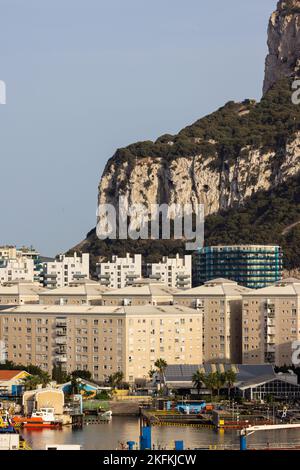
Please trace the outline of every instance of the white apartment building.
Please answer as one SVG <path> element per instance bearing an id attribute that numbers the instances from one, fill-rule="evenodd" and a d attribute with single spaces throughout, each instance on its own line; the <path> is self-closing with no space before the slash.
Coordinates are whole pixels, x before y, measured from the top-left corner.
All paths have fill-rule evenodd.
<path id="1" fill-rule="evenodd" d="M 32 247 L 29 248 L 24 246 L 20 248 L 16 248 L 16 246 L 9 245 L 5 245 L 0 247 L 0 262 L 4 260 L 10 261 L 10 266 L 9 271 L 15 269 L 18 271 L 17 274 L 19 276 L 22 269 L 28 269 L 23 266 L 27 265 L 27 260 L 32 260 L 34 265 L 34 274 L 33 279 L 35 282 L 39 282 L 42 267 L 40 261 L 40 254 Z M 28 276 L 20 278 L 23 280 L 33 280 L 31 278 L 29 279 Z M 20 280 L 18 276 L 17 278 L 11 280 Z M 28 264 L 31 265 L 31 263 Z"/>
<path id="2" fill-rule="evenodd" d="M 186 255 L 182 258 L 177 254 L 175 258 L 163 257 L 161 262 L 148 264 L 146 266 L 146 275 L 150 277 L 151 279 L 155 279 L 164 284 L 170 287 L 181 289 L 190 289 L 192 286 L 192 255 Z"/>
<path id="3" fill-rule="evenodd" d="M 136 254 L 132 257 L 127 252 L 126 257 L 122 258 L 117 256 L 112 256 L 112 262 L 97 263 L 97 275 L 100 281 L 100 284 L 114 289 L 120 289 L 133 284 L 134 280 L 141 278 L 142 274 L 142 255 Z"/>
<path id="4" fill-rule="evenodd" d="M 59 255 L 58 260 L 43 263 L 43 267 L 42 282 L 45 287 L 52 288 L 57 288 L 62 287 L 69 286 L 69 284 L 76 280 L 82 279 L 89 278 L 89 254 L 83 253 L 80 257 L 75 252 L 73 256 Z"/>
<path id="5" fill-rule="evenodd" d="M 34 262 L 32 259 L 28 259 L 23 257 L 12 259 L 8 258 L 0 258 L 0 284 L 15 281 L 34 281 Z"/>
<path id="6" fill-rule="evenodd" d="M 17 250 L 15 246 L 7 245 L 3 246 L 0 246 L 0 259 L 16 259 L 17 255 Z"/>

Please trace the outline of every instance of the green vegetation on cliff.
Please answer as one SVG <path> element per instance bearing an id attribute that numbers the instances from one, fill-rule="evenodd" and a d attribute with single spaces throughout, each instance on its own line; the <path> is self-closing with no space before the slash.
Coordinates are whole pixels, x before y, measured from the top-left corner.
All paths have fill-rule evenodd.
<path id="1" fill-rule="evenodd" d="M 285 146 L 287 139 L 292 136 L 295 131 L 299 129 L 300 117 L 300 106 L 295 106 L 291 100 L 291 82 L 287 78 L 277 83 L 262 99 L 258 104 L 252 100 L 246 100 L 241 103 L 229 102 L 217 111 L 199 120 L 182 130 L 175 136 L 168 134 L 161 136 L 156 142 L 148 141 L 132 144 L 125 148 L 118 149 L 113 158 L 108 161 L 123 159 L 133 162 L 135 159 L 148 157 L 153 159 L 162 158 L 167 161 L 180 156 L 192 156 L 202 154 L 204 158 L 209 155 L 215 155 L 215 163 L 216 167 L 237 158 L 241 154 L 241 150 L 247 147 L 261 148 L 263 150 L 277 150 Z"/>

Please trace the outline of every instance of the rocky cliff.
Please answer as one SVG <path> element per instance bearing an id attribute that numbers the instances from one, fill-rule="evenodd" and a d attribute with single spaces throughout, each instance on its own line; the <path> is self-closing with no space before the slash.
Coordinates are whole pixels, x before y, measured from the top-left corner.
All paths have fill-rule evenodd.
<path id="1" fill-rule="evenodd" d="M 119 196 L 124 196 L 128 203 L 142 203 L 148 206 L 153 203 L 204 203 L 206 215 L 206 243 L 254 242 L 259 243 L 279 242 L 285 247 L 289 259 L 286 266 L 291 269 L 300 266 L 300 195 L 298 191 L 300 175 L 300 107 L 292 103 L 292 80 L 298 75 L 300 43 L 300 0 L 281 1 L 271 17 L 268 36 L 269 54 L 266 60 L 266 67 L 263 97 L 259 103 L 248 99 L 240 103 L 229 102 L 214 113 L 199 120 L 174 135 L 163 135 L 154 142 L 139 142 L 117 150 L 115 154 L 107 163 L 99 185 L 98 203 L 113 203 L 117 208 Z M 85 242 L 78 246 L 96 256 L 113 253 L 119 254 L 132 250 L 131 241 L 99 242 L 92 231 Z M 134 244 L 134 251 L 147 255 L 154 252 L 152 241 Z M 178 243 L 173 246 L 170 241 L 167 247 L 162 243 L 154 249 L 160 254 L 178 249 Z"/>
<path id="2" fill-rule="evenodd" d="M 99 203 L 113 203 L 117 208 L 119 195 L 124 196 L 129 204 L 136 203 L 143 203 L 148 206 L 154 203 L 204 203 L 206 215 L 243 205 L 247 199 L 260 190 L 267 190 L 285 181 L 291 176 L 297 174 L 300 168 L 300 156 L 299 109 L 291 103 L 291 84 L 283 79 L 296 75 L 300 64 L 300 0 L 280 1 L 278 4 L 277 11 L 271 15 L 268 38 L 269 54 L 266 60 L 266 69 L 264 85 L 264 96 L 260 104 L 250 100 L 239 103 L 229 103 L 212 115 L 202 119 L 181 131 L 176 136 L 168 135 L 162 136 L 155 142 L 140 142 L 118 150 L 112 159 L 108 161 L 99 185 Z"/>
<path id="3" fill-rule="evenodd" d="M 280 0 L 277 6 L 277 10 L 271 16 L 268 31 L 268 41 L 269 53 L 266 59 L 265 77 L 263 91 L 265 93 L 279 80 L 285 77 L 298 77 L 300 70 L 300 0 Z"/>
<path id="4" fill-rule="evenodd" d="M 243 205 L 245 201 L 258 191 L 267 190 L 285 181 L 290 177 L 298 173 L 300 169 L 300 132 L 296 131 L 277 146 L 267 148 L 262 146 L 248 145 L 236 148 L 233 155 L 223 156 L 226 146 L 225 142 L 210 144 L 210 149 L 202 152 L 201 147 L 194 155 L 187 152 L 167 158 L 158 151 L 157 156 L 143 156 L 133 153 L 133 158 L 120 158 L 116 156 L 110 160 L 101 179 L 99 187 L 99 203 L 113 203 L 117 208 L 119 195 L 124 196 L 129 204 L 142 203 L 148 206 L 155 203 L 204 203 L 206 215 L 208 215 L 237 206 Z M 227 149 L 230 153 L 230 142 Z M 155 143 L 153 147 L 155 152 Z"/>

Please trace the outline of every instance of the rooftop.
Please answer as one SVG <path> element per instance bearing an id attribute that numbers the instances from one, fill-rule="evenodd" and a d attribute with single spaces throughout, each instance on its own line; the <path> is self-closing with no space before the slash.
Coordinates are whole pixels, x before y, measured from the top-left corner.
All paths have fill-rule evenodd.
<path id="1" fill-rule="evenodd" d="M 21 280 L 23 281 L 13 281 L 0 285 L 0 296 L 3 295 L 13 295 L 17 296 L 20 295 L 22 296 L 39 295 L 45 292 L 47 290 L 37 285 L 39 284 L 29 281 L 25 281 Z"/>
<path id="2" fill-rule="evenodd" d="M 296 278 L 288 278 L 280 281 L 270 286 L 255 290 L 250 290 L 250 292 L 246 292 L 245 295 L 254 296 L 262 296 L 266 297 L 273 296 L 291 295 L 292 296 L 296 295 L 300 295 L 300 280 Z"/>
<path id="3" fill-rule="evenodd" d="M 161 316 L 165 314 L 179 315 L 186 314 L 199 316 L 199 312 L 196 310 L 188 307 L 177 305 L 175 306 L 171 305 L 155 306 L 151 305 L 131 306 L 92 306 L 84 305 L 80 306 L 74 305 L 69 306 L 67 305 L 53 305 L 31 304 L 23 305 L 0 309 L 0 315 L 30 314 L 43 315 L 51 314 L 59 316 L 74 315 L 108 315 L 112 314 L 127 315 L 137 315 L 141 316 L 148 315 L 156 315 Z"/>
<path id="4" fill-rule="evenodd" d="M 218 372 L 223 373 L 227 370 L 232 369 L 237 375 L 237 379 L 236 383 L 249 383 L 252 381 L 256 381 L 263 377 L 274 378 L 276 377 L 273 366 L 268 364 L 258 365 L 249 365 L 225 364 L 219 363 L 221 364 L 210 364 L 188 365 L 168 365 L 165 372 L 166 381 L 180 383 L 184 382 L 188 383 L 192 383 L 192 375 L 199 370 L 204 373 L 208 374 L 212 372 Z"/>
<path id="5" fill-rule="evenodd" d="M 22 370 L 0 370 L 0 381 L 7 381 L 11 380 L 15 377 L 25 371 Z"/>
<path id="6" fill-rule="evenodd" d="M 41 294 L 41 298 L 49 296 L 70 296 L 74 295 L 79 296 L 101 296 L 105 292 L 109 290 L 107 287 L 100 285 L 100 283 L 89 279 L 82 279 L 84 280 L 73 281 L 69 286 L 53 289 L 45 289 Z"/>
<path id="7" fill-rule="evenodd" d="M 106 292 L 104 297 L 107 296 L 125 297 L 128 296 L 150 296 L 165 297 L 163 296 L 171 297 L 175 294 L 180 292 L 180 290 L 175 288 L 169 287 L 162 283 L 157 282 L 148 280 L 145 282 L 146 280 L 140 280 L 135 283 L 135 285 L 129 286 L 119 289 Z"/>
<path id="8" fill-rule="evenodd" d="M 240 296 L 246 293 L 252 292 L 252 289 L 247 288 L 239 285 L 237 282 L 222 278 L 218 278 L 210 281 L 205 282 L 203 285 L 179 292 L 174 295 L 183 296 L 187 296 L 191 297 L 195 296 L 208 296 L 206 295 L 216 296 L 220 295 L 221 296 Z"/>

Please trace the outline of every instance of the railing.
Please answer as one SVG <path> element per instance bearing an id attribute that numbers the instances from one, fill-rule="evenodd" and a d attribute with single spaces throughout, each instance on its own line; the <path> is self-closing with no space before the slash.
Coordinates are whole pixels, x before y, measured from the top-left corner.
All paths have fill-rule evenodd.
<path id="1" fill-rule="evenodd" d="M 67 343 L 67 339 L 66 336 L 60 336 L 56 338 L 55 339 L 56 344 L 61 345 L 65 345 Z"/>
<path id="2" fill-rule="evenodd" d="M 55 360 L 56 360 L 57 363 L 63 363 L 67 362 L 67 356 L 63 356 L 63 355 L 61 356 L 56 356 Z"/>

